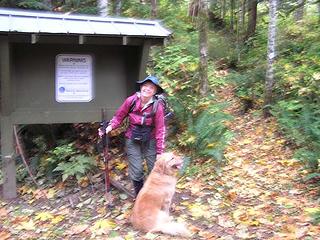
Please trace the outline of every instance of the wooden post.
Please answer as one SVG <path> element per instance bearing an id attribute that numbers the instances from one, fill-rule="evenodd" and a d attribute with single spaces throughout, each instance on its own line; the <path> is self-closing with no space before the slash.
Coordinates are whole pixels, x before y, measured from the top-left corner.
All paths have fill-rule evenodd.
<path id="1" fill-rule="evenodd" d="M 8 199 L 14 198 L 17 196 L 16 187 L 16 168 L 14 155 L 13 138 L 13 125 L 11 117 L 12 109 L 12 95 L 10 65 L 10 46 L 7 37 L 0 37 L 0 70 L 1 92 L 1 122 L 0 120 L 1 128 L 1 149 L 2 167 L 4 179 L 3 188 L 3 198 Z"/>
<path id="2" fill-rule="evenodd" d="M 2 195 L 4 199 L 11 199 L 16 197 L 17 196 L 16 187 L 16 167 L 14 155 L 13 140 L 13 125 L 12 125 L 10 117 L 5 116 L 1 116 L 1 148 L 2 164 L 2 168 L 4 180 L 3 185 L 3 193 Z"/>

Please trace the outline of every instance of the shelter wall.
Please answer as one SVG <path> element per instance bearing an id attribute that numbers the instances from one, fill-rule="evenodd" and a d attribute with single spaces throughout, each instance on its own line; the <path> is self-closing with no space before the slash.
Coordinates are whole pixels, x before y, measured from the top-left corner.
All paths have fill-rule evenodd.
<path id="1" fill-rule="evenodd" d="M 77 45 L 79 46 L 60 44 L 56 45 L 42 44 L 36 44 L 14 43 L 11 47 L 11 60 L 12 86 L 14 99 L 12 99 L 13 119 L 15 123 L 50 123 L 99 121 L 101 108 L 107 109 L 108 116 L 112 115 L 126 97 L 134 92 L 135 84 L 139 77 L 139 68 L 141 60 L 141 47 L 134 46 L 86 45 Z M 88 54 L 92 56 L 93 60 L 93 86 L 94 98 L 90 102 L 72 103 L 58 103 L 55 99 L 55 59 L 58 54 Z"/>

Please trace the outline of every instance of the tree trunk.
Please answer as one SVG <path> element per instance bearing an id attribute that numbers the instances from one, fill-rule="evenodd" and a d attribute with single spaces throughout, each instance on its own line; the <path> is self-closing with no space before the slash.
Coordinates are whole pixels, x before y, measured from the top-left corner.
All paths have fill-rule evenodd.
<path id="1" fill-rule="evenodd" d="M 224 21 L 225 18 L 226 10 L 226 0 L 222 0 L 222 12 L 221 10 L 222 13 L 221 17 Z"/>
<path id="2" fill-rule="evenodd" d="M 298 8 L 295 10 L 294 15 L 294 19 L 297 21 L 301 21 L 303 19 L 304 11 L 305 0 L 297 0 Z"/>
<path id="3" fill-rule="evenodd" d="M 253 36 L 256 30 L 257 14 L 257 0 L 249 0 L 248 5 L 249 3 L 249 7 L 248 26 L 247 30 L 246 39 L 247 39 L 252 36 Z"/>
<path id="4" fill-rule="evenodd" d="M 276 57 L 277 53 L 276 52 L 276 34 L 277 14 L 278 0 L 269 0 L 269 19 L 268 34 L 267 67 L 265 83 L 264 109 L 264 117 L 266 118 L 270 116 L 270 107 L 273 99 L 272 95 L 273 89 L 275 83 L 274 72 L 274 61 Z"/>
<path id="5" fill-rule="evenodd" d="M 153 19 L 157 18 L 157 0 L 151 0 L 151 18 Z"/>
<path id="6" fill-rule="evenodd" d="M 208 69 L 208 58 L 207 60 L 208 52 L 208 20 L 207 13 L 202 13 L 200 17 L 199 28 L 199 51 L 200 55 L 199 70 L 200 92 L 201 96 L 207 96 L 209 88 L 208 81 L 208 73 L 207 75 Z"/>
<path id="7" fill-rule="evenodd" d="M 208 79 L 208 59 L 207 61 L 208 53 L 208 33 L 209 29 L 208 22 L 209 21 L 208 16 L 208 0 L 191 0 L 189 4 L 189 16 L 193 17 L 197 17 L 198 28 L 199 36 L 199 53 L 200 57 L 199 64 L 199 89 L 200 95 L 204 97 L 207 96 L 209 88 Z"/>
<path id="8" fill-rule="evenodd" d="M 245 22 L 246 6 L 246 0 L 242 0 L 241 3 L 241 13 L 239 17 L 240 17 L 239 20 L 239 25 L 241 25 L 241 33 L 245 27 Z"/>
<path id="9" fill-rule="evenodd" d="M 108 0 L 98 0 L 98 7 L 99 15 L 102 17 L 107 17 L 108 15 Z"/>
<path id="10" fill-rule="evenodd" d="M 317 3 L 318 11 L 318 21 L 320 24 L 320 2 Z"/>
<path id="11" fill-rule="evenodd" d="M 232 33 L 234 29 L 234 14 L 235 4 L 235 0 L 230 0 L 230 7 L 231 5 L 230 10 L 230 29 Z"/>
<path id="12" fill-rule="evenodd" d="M 120 16 L 121 14 L 122 4 L 122 0 L 114 0 L 114 13 L 116 16 Z"/>

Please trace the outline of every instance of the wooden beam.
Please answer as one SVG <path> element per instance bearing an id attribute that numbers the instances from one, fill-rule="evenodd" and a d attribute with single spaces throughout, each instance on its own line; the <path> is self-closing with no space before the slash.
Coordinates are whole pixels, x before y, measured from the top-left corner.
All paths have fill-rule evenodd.
<path id="1" fill-rule="evenodd" d="M 0 79 L 1 93 L 0 91 L 1 97 L 1 115 L 7 116 L 8 114 L 9 116 L 12 111 L 12 89 L 10 62 L 11 64 L 10 53 L 10 46 L 9 41 L 7 37 L 0 37 Z"/>
<path id="2" fill-rule="evenodd" d="M 79 44 L 81 45 L 85 43 L 87 39 L 86 40 L 86 36 L 82 35 L 79 35 Z"/>
<path id="3" fill-rule="evenodd" d="M 128 37 L 127 36 L 123 36 L 122 39 L 122 45 L 127 45 L 128 43 Z"/>
<path id="4" fill-rule="evenodd" d="M 39 35 L 37 34 L 31 34 L 31 42 L 32 44 L 36 44 L 39 40 Z"/>

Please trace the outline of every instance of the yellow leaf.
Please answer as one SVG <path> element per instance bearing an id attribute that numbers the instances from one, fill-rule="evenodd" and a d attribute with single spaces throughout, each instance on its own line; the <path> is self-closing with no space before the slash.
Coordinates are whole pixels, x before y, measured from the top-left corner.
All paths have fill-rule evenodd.
<path id="1" fill-rule="evenodd" d="M 36 220 L 45 221 L 49 220 L 53 218 L 54 218 L 52 214 L 49 212 L 41 212 L 37 214 L 35 218 Z"/>
<path id="2" fill-rule="evenodd" d="M 213 143 L 211 143 L 207 145 L 208 148 L 212 148 L 217 144 Z"/>
<path id="3" fill-rule="evenodd" d="M 204 217 L 206 218 L 210 218 L 212 214 L 211 214 L 209 210 L 208 212 L 208 207 L 204 205 L 202 205 L 199 203 L 194 203 L 196 204 L 192 204 L 188 206 L 188 208 L 192 216 L 196 218 Z"/>
<path id="4" fill-rule="evenodd" d="M 33 221 L 31 220 L 30 219 L 27 223 L 27 221 L 19 223 L 21 224 L 17 226 L 16 229 L 21 230 L 34 230 L 36 229 Z"/>
<path id="5" fill-rule="evenodd" d="M 252 143 L 252 140 L 250 139 L 246 139 L 239 143 L 240 145 L 244 144 L 248 144 Z"/>
<path id="6" fill-rule="evenodd" d="M 46 195 L 48 199 L 50 199 L 54 198 L 56 191 L 56 190 L 52 188 L 50 189 L 49 189 Z"/>
<path id="7" fill-rule="evenodd" d="M 309 214 L 313 214 L 320 213 L 320 208 L 319 207 L 315 208 L 317 207 L 313 208 L 306 208 L 304 209 L 306 213 L 307 212 Z"/>
<path id="8" fill-rule="evenodd" d="M 191 135 L 188 139 L 187 138 L 185 142 L 191 144 L 195 142 L 196 137 L 192 135 L 192 137 Z"/>
<path id="9" fill-rule="evenodd" d="M 59 215 L 55 217 L 51 220 L 51 223 L 56 224 L 60 222 L 65 219 L 65 216 L 61 215 Z"/>
<path id="10" fill-rule="evenodd" d="M 277 204 L 278 204 L 286 206 L 294 206 L 295 204 L 292 200 L 284 197 L 278 197 L 276 198 Z"/>
<path id="11" fill-rule="evenodd" d="M 115 222 L 111 220 L 103 219 L 104 220 L 100 220 L 96 221 L 93 227 L 95 229 L 112 229 L 116 227 L 117 226 Z"/>
<path id="12" fill-rule="evenodd" d="M 127 165 L 126 164 L 122 162 L 123 163 L 117 163 L 116 165 L 116 169 L 121 170 L 125 169 Z"/>
<path id="13" fill-rule="evenodd" d="M 78 180 L 78 184 L 82 187 L 84 188 L 88 186 L 89 184 L 89 178 L 86 176 L 83 177 Z"/>

